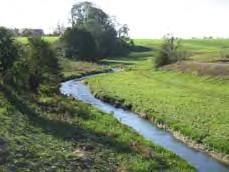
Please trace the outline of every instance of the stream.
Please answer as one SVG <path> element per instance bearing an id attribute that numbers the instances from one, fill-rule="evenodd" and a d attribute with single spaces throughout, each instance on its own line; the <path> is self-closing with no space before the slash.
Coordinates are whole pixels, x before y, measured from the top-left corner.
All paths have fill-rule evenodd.
<path id="1" fill-rule="evenodd" d="M 150 141 L 163 147 L 164 148 L 169 150 L 175 153 L 187 161 L 195 167 L 196 167 L 197 171 L 202 172 L 229 172 L 229 167 L 212 158 L 204 153 L 191 148 L 186 145 L 173 137 L 170 133 L 162 129 L 157 128 L 154 124 L 140 117 L 136 114 L 132 112 L 125 110 L 121 108 L 117 108 L 110 104 L 104 102 L 94 97 L 89 88 L 89 87 L 82 83 L 81 81 L 87 77 L 83 77 L 82 78 L 68 81 L 62 83 L 60 88 L 60 92 L 65 95 L 73 97 L 84 102 L 92 105 L 96 107 L 102 111 L 108 113 L 110 113 L 122 123 L 132 128 L 145 138 Z M 95 75 L 92 75 L 88 77 L 92 77 Z"/>

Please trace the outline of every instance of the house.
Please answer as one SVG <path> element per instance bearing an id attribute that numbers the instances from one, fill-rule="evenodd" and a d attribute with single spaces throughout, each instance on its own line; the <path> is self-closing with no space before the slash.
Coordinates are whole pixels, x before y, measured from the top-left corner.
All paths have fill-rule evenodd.
<path id="1" fill-rule="evenodd" d="M 44 35 L 44 31 L 41 29 L 36 29 L 22 28 L 24 29 L 19 29 L 19 34 L 22 36 L 40 36 Z"/>

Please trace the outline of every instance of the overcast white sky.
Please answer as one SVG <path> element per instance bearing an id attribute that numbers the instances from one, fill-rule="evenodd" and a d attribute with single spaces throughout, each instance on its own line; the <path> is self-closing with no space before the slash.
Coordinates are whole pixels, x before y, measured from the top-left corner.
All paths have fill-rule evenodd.
<path id="1" fill-rule="evenodd" d="M 136 38 L 159 38 L 168 33 L 172 33 L 176 36 L 181 37 L 201 37 L 205 36 L 224 37 L 229 37 L 229 0 L 90 0 L 99 7 L 112 16 L 116 16 L 120 23 L 125 23 L 129 25 L 131 37 Z M 26 27 L 35 28 L 43 28 L 46 32 L 50 32 L 57 24 L 59 22 L 67 23 L 67 21 L 71 7 L 74 2 L 80 2 L 77 0 L 0 0 L 0 25 L 10 27 L 15 27 L 22 28 Z"/>

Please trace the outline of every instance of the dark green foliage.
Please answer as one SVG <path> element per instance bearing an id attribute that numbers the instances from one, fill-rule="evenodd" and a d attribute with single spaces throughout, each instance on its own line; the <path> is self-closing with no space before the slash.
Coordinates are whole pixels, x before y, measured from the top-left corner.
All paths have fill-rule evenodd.
<path id="1" fill-rule="evenodd" d="M 179 60 L 179 56 L 180 54 L 179 52 L 180 44 L 179 40 L 178 40 L 172 36 L 173 37 L 165 37 L 164 42 L 161 46 L 158 56 L 156 56 L 155 62 L 155 66 L 157 67 L 161 67 L 161 66 L 173 63 Z"/>
<path id="2" fill-rule="evenodd" d="M 30 88 L 33 92 L 37 92 L 38 86 L 42 83 L 58 83 L 60 80 L 59 75 L 60 77 L 60 68 L 58 62 L 58 60 L 53 49 L 51 48 L 50 44 L 46 42 L 39 37 L 33 37 L 29 39 L 29 47 L 30 45 L 28 61 L 29 69 L 29 74 L 28 83 Z"/>
<path id="3" fill-rule="evenodd" d="M 65 48 L 66 56 L 68 57 L 72 57 L 84 60 L 94 61 L 96 56 L 96 44 L 90 32 L 89 32 L 84 29 L 79 29 L 75 27 L 73 28 L 68 28 L 65 32 L 63 38 L 62 38 L 65 43 Z"/>
<path id="4" fill-rule="evenodd" d="M 13 34 L 7 29 L 3 27 L 0 27 L 0 70 L 3 74 L 3 75 L 5 74 L 7 70 L 11 68 L 15 60 L 18 56 L 18 51 L 17 46 L 13 37 Z"/>
<path id="5" fill-rule="evenodd" d="M 116 55 L 122 55 L 128 53 L 130 45 L 128 42 L 129 38 L 128 37 L 128 29 L 127 25 L 123 25 L 120 29 L 116 29 L 116 23 L 114 19 L 113 19 L 107 14 L 102 10 L 96 7 L 90 2 L 82 2 L 74 5 L 71 10 L 71 18 L 72 28 L 67 29 L 64 35 L 63 39 L 65 44 L 68 48 L 66 50 L 66 55 L 75 57 L 86 60 L 93 60 Z"/>

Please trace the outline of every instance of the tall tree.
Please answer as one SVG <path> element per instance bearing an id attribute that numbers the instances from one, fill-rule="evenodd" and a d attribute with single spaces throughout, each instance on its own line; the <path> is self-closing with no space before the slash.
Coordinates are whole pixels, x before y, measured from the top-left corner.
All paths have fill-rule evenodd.
<path id="1" fill-rule="evenodd" d="M 81 60 L 85 60 L 94 61 L 96 60 L 96 52 L 97 54 L 96 48 L 96 44 L 90 32 L 82 28 L 80 29 L 75 27 L 73 28 L 68 28 L 64 34 L 62 38 L 62 39 L 65 43 L 65 49 L 66 55 L 64 56 L 70 57 L 77 58 Z"/>
<path id="2" fill-rule="evenodd" d="M 71 11 L 72 15 L 72 25 L 73 27 L 84 28 L 91 33 L 91 34 L 95 40 L 95 41 L 97 48 L 97 56 L 98 56 L 102 57 L 111 55 L 117 40 L 117 32 L 115 28 L 115 25 L 112 19 L 103 10 L 96 7 L 91 3 L 89 2 L 83 2 L 77 4 L 73 6 Z"/>

